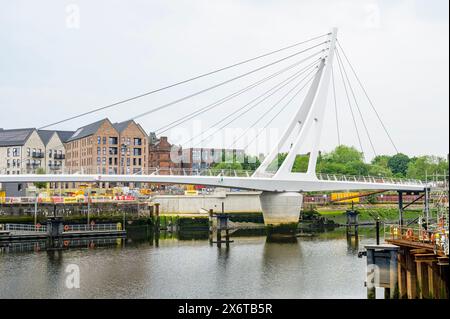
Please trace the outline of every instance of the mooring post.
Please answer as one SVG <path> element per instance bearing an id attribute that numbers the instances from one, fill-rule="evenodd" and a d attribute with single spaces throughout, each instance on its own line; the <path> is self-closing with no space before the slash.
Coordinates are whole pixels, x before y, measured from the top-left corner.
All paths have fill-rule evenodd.
<path id="1" fill-rule="evenodd" d="M 379 217 L 377 217 L 376 220 L 376 244 L 379 245 L 380 245 L 380 236 L 379 232 L 380 226 L 379 228 L 380 224 Z"/>
<path id="2" fill-rule="evenodd" d="M 156 219 L 156 223 L 158 226 L 159 228 L 160 220 L 160 210 L 159 212 L 160 203 L 156 203 L 154 204 L 155 206 L 155 211 Z"/>
<path id="3" fill-rule="evenodd" d="M 37 223 L 37 216 L 38 200 L 38 193 L 36 193 L 35 201 L 34 210 L 34 225 L 38 224 Z"/>
<path id="4" fill-rule="evenodd" d="M 213 213 L 213 209 L 210 209 L 208 214 L 209 218 L 209 240 L 211 246 L 213 243 L 213 216 L 212 218 Z"/>

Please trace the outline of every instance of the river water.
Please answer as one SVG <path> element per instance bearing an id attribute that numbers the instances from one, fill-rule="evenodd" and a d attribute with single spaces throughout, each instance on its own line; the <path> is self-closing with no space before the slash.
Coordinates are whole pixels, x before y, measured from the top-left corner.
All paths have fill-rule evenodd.
<path id="1" fill-rule="evenodd" d="M 229 248 L 211 245 L 206 233 L 180 234 L 161 233 L 157 241 L 147 228 L 132 231 L 127 239 L 115 239 L 70 241 L 64 249 L 46 249 L 46 242 L 9 244 L 0 248 L 0 298 L 367 298 L 367 291 L 364 285 L 366 270 L 366 259 L 357 257 L 358 251 L 364 250 L 364 244 L 374 244 L 373 233 L 360 234 L 358 241 L 348 239 L 342 228 L 308 237 L 300 237 L 288 242 L 280 242 L 261 234 L 235 233 Z M 79 268 L 80 287 L 68 288 L 67 277 L 71 274 L 69 264 Z"/>

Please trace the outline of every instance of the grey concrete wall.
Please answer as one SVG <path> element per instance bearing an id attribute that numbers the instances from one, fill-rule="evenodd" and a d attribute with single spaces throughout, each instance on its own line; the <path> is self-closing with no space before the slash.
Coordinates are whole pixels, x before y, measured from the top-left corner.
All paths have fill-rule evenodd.
<path id="1" fill-rule="evenodd" d="M 260 192 L 222 192 L 209 195 L 200 195 L 194 196 L 184 195 L 157 195 L 153 198 L 153 202 L 160 203 L 160 213 L 199 213 L 203 210 L 207 210 L 212 209 L 216 212 L 221 211 L 222 203 L 224 201 L 225 212 L 239 212 L 246 213 L 261 212 L 261 207 L 259 198 Z"/>

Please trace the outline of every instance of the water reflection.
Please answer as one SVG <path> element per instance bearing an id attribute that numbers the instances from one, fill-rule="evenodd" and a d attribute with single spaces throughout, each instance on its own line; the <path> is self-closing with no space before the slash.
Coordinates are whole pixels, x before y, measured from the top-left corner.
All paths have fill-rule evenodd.
<path id="1" fill-rule="evenodd" d="M 366 298 L 366 291 L 364 287 L 365 271 L 365 260 L 356 257 L 358 247 L 374 241 L 363 236 L 359 238 L 347 238 L 344 230 L 318 233 L 308 237 L 265 236 L 264 230 L 239 230 L 231 234 L 233 243 L 219 247 L 208 244 L 209 231 L 179 232 L 154 232 L 150 227 L 129 228 L 127 238 L 111 238 L 81 239 L 50 243 L 46 241 L 5 243 L 0 248 L 0 298 L 38 297 L 57 298 L 260 298 Z M 68 290 L 64 284 L 67 264 L 78 264 L 81 272 L 81 290 Z"/>

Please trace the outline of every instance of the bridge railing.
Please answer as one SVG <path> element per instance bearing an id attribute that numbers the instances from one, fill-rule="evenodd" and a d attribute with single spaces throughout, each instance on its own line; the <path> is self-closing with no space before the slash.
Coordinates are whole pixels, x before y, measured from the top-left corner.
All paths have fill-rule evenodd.
<path id="1" fill-rule="evenodd" d="M 98 175 L 96 174 L 115 175 L 164 175 L 189 176 L 217 176 L 240 177 L 250 177 L 253 173 L 253 171 L 249 170 L 221 169 L 213 168 L 166 168 L 150 167 L 129 172 L 115 171 L 100 172 L 92 168 L 71 169 L 67 168 L 62 169 L 57 172 L 51 170 L 45 173 L 48 174 L 54 175 L 67 174 L 91 174 Z"/>
<path id="2" fill-rule="evenodd" d="M 318 173 L 316 177 L 320 180 L 337 181 L 351 182 L 374 183 L 379 183 L 383 184 L 383 183 L 403 185 L 423 185 L 425 188 L 425 184 L 423 181 L 415 179 L 398 178 L 388 177 L 375 176 L 351 175 L 344 175 L 332 174 Z"/>

